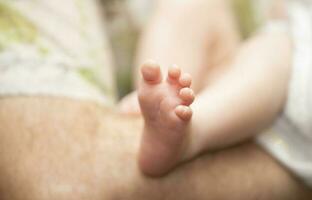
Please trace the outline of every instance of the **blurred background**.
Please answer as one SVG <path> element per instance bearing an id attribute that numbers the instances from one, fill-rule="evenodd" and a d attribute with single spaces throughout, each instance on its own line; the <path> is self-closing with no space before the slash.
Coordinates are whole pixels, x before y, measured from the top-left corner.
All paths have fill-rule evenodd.
<path id="1" fill-rule="evenodd" d="M 152 11 L 154 0 L 102 0 L 102 4 L 106 20 L 106 23 L 111 46 L 113 51 L 116 70 L 115 69 L 118 92 L 120 98 L 128 93 L 132 90 L 133 81 L 132 78 L 132 71 L 134 63 L 136 46 L 139 36 L 141 30 L 144 25 L 147 21 Z"/>
<path id="2" fill-rule="evenodd" d="M 155 5 L 156 0 L 101 0 L 106 20 L 106 24 L 111 46 L 113 51 L 116 70 L 115 69 L 119 98 L 120 98 L 128 93 L 132 90 L 133 84 L 132 76 L 131 75 L 133 71 L 136 46 L 140 33 L 146 23 L 147 23 Z M 269 0 L 253 0 L 249 1 L 243 0 L 232 0 L 234 8 L 237 12 L 236 14 L 239 22 L 242 35 L 243 38 L 247 38 L 261 22 L 260 18 L 263 18 L 263 10 L 273 1 Z M 256 11 L 258 15 L 254 15 Z"/>

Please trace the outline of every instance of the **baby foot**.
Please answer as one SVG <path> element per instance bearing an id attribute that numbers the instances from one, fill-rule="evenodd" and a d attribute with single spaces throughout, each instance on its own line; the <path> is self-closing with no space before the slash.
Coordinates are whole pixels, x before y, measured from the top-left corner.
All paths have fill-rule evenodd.
<path id="1" fill-rule="evenodd" d="M 181 158 L 183 149 L 184 151 L 186 139 L 188 135 L 190 122 L 192 115 L 192 111 L 189 105 L 194 101 L 194 94 L 193 90 L 189 88 L 191 84 L 191 76 L 182 72 L 179 68 L 175 66 L 168 70 L 168 76 L 166 80 L 162 80 L 162 76 L 159 65 L 153 62 L 149 62 L 144 64 L 141 70 L 143 81 L 140 86 L 138 93 L 141 110 L 145 121 L 143 134 L 139 156 L 139 167 L 144 173 L 153 176 L 158 176 L 164 174 L 177 165 Z"/>

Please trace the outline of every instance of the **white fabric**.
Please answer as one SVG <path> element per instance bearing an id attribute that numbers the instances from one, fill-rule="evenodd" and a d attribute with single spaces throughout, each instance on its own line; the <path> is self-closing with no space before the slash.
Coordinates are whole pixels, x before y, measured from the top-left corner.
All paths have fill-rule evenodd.
<path id="1" fill-rule="evenodd" d="M 289 21 L 294 43 L 293 68 L 291 81 L 289 87 L 289 91 L 288 100 L 283 115 L 276 122 L 272 129 L 263 134 L 258 137 L 258 142 L 282 163 L 291 170 L 298 176 L 304 180 L 308 185 L 312 187 L 312 9 L 311 1 L 304 2 L 296 1 L 291 1 L 288 6 L 289 14 Z"/>
<path id="2" fill-rule="evenodd" d="M 109 99 L 100 93 L 96 87 L 81 77 L 81 75 L 74 70 L 67 69 L 69 65 L 74 67 L 75 63 L 69 59 L 67 59 L 60 55 L 49 56 L 48 58 L 42 58 L 37 55 L 33 46 L 24 46 L 18 45 L 13 51 L 12 47 L 1 52 L 0 57 L 0 61 L 1 65 L 0 70 L 0 96 L 14 96 L 18 95 L 37 96 L 59 96 L 71 98 L 76 98 L 84 100 L 91 100 L 101 104 L 110 104 Z"/>
<path id="3" fill-rule="evenodd" d="M 56 96 L 62 96 L 66 97 L 92 100 L 109 106 L 113 104 L 114 100 L 114 85 L 112 67 L 112 60 L 109 49 L 108 43 L 103 32 L 103 23 L 100 19 L 96 0 L 25 0 L 21 1 L 5 0 L 0 0 L 0 6 L 4 10 L 0 19 L 2 23 L 0 38 L 0 96 L 17 95 L 24 95 L 31 96 L 35 95 Z"/>

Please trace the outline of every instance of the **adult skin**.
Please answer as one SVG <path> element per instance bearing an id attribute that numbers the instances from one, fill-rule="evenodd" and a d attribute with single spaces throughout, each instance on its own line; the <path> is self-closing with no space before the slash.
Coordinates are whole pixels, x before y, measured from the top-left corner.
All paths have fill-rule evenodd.
<path id="1" fill-rule="evenodd" d="M 117 199 L 138 200 L 142 199 L 157 200 L 194 199 L 198 200 L 243 199 L 286 200 L 311 199 L 312 193 L 262 150 L 252 143 L 248 143 L 226 150 L 205 155 L 191 162 L 180 167 L 165 177 L 152 179 L 142 175 L 137 168 L 136 159 L 141 131 L 141 119 L 118 115 L 113 111 L 92 103 L 59 98 L 35 97 L 16 97 L 14 98 L 1 98 L 0 103 L 0 200 L 7 200 L 104 200 Z"/>

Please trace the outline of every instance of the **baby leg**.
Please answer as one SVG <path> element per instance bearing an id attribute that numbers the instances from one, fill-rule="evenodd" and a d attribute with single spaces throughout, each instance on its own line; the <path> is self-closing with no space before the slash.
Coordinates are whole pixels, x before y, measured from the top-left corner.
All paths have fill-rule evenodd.
<path id="1" fill-rule="evenodd" d="M 156 60 L 160 65 L 162 71 L 167 73 L 169 65 L 176 64 L 195 78 L 191 88 L 197 93 L 203 88 L 205 84 L 203 80 L 216 66 L 229 61 L 236 51 L 239 44 L 239 34 L 229 5 L 225 1 L 217 0 L 193 0 L 191 1 L 159 1 L 155 15 L 149 23 L 146 30 L 144 30 L 139 42 L 138 55 L 136 61 L 138 67 L 148 59 Z M 124 113 L 138 114 L 140 111 L 137 100 L 137 94 L 135 91 L 123 99 L 120 104 L 120 110 Z M 139 73 L 134 73 L 134 79 L 138 86 L 140 82 Z"/>
<path id="2" fill-rule="evenodd" d="M 205 150 L 214 150 L 236 144 L 246 139 L 250 138 L 260 131 L 272 124 L 281 111 L 286 100 L 289 77 L 290 77 L 291 51 L 291 46 L 290 37 L 285 32 L 271 32 L 269 33 L 261 33 L 245 43 L 240 50 L 232 65 L 224 71 L 220 73 L 217 80 L 212 83 L 198 96 L 196 101 L 193 106 L 194 113 L 192 127 L 192 142 L 189 147 L 187 159 Z"/>
<path id="3" fill-rule="evenodd" d="M 180 162 L 191 158 L 207 150 L 214 150 L 230 146 L 252 137 L 257 133 L 271 124 L 280 112 L 286 99 L 287 85 L 289 79 L 291 58 L 291 48 L 290 39 L 286 33 L 263 33 L 246 42 L 242 47 L 233 63 L 222 72 L 215 81 L 202 92 L 194 104 L 194 116 L 191 125 L 190 120 L 192 113 L 189 107 L 194 98 L 193 92 L 189 89 L 190 83 L 190 78 L 175 68 L 169 70 L 167 81 L 162 81 L 160 69 L 156 63 L 148 63 L 143 66 L 142 71 L 144 80 L 139 91 L 139 97 L 141 108 L 145 121 L 145 127 L 140 152 L 139 165 L 142 171 L 150 175 L 162 175 L 167 172 Z"/>

